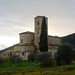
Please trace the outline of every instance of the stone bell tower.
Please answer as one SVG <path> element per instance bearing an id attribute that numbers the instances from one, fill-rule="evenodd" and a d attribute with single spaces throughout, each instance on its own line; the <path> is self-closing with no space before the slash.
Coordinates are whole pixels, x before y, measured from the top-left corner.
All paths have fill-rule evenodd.
<path id="1" fill-rule="evenodd" d="M 39 47 L 40 39 L 41 29 L 43 18 L 45 16 L 38 16 L 34 18 L 35 22 L 35 43 L 37 51 L 38 52 L 39 51 Z M 48 31 L 48 21 L 47 17 L 45 17 L 47 25 L 47 33 Z"/>

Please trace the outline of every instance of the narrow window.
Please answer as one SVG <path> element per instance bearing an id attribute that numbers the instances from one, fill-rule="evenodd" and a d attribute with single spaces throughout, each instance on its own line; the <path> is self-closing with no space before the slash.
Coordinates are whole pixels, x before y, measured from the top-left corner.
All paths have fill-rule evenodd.
<path id="1" fill-rule="evenodd" d="M 21 39 L 21 44 L 23 44 L 23 39 Z"/>
<path id="2" fill-rule="evenodd" d="M 22 56 L 24 56 L 24 52 L 22 52 Z"/>
<path id="3" fill-rule="evenodd" d="M 38 24 L 39 26 L 39 21 Z"/>
<path id="4" fill-rule="evenodd" d="M 39 32 L 38 33 L 39 35 Z"/>
<path id="5" fill-rule="evenodd" d="M 40 44 L 39 41 L 38 44 Z"/>

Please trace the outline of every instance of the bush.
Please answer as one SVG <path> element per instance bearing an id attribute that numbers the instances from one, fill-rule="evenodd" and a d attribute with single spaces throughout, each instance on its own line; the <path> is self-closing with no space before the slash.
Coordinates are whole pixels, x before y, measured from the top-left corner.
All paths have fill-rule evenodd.
<path id="1" fill-rule="evenodd" d="M 71 63 L 72 57 L 72 49 L 71 45 L 68 44 L 68 43 L 64 43 L 58 48 L 57 52 L 55 56 L 57 64 L 58 65 L 66 65 Z"/>
<path id="2" fill-rule="evenodd" d="M 41 62 L 40 66 L 43 67 L 51 67 L 55 66 L 55 62 L 54 59 L 50 58 L 46 59 L 45 61 Z"/>
<path id="3" fill-rule="evenodd" d="M 17 63 L 19 63 L 23 61 L 23 59 L 18 55 L 14 55 L 16 54 L 12 55 L 10 58 L 10 61 Z"/>
<path id="4" fill-rule="evenodd" d="M 1 56 L 0 59 L 0 64 L 4 62 L 4 60 Z"/>
<path id="5" fill-rule="evenodd" d="M 75 60 L 75 49 L 73 49 L 73 52 L 72 59 Z"/>
<path id="6" fill-rule="evenodd" d="M 42 62 L 49 58 L 51 58 L 52 54 L 51 56 L 51 53 L 47 52 L 41 52 L 40 54 L 36 54 L 35 58 L 35 62 Z"/>
<path id="7" fill-rule="evenodd" d="M 35 53 L 30 53 L 27 58 L 28 58 L 29 61 L 34 61 L 35 59 Z"/>
<path id="8" fill-rule="evenodd" d="M 58 66 L 62 65 L 60 58 L 56 52 L 55 57 L 57 67 Z"/>
<path id="9" fill-rule="evenodd" d="M 15 63 L 19 63 L 23 61 L 24 60 L 20 57 L 18 55 L 15 59 L 14 57 L 14 61 Z"/>

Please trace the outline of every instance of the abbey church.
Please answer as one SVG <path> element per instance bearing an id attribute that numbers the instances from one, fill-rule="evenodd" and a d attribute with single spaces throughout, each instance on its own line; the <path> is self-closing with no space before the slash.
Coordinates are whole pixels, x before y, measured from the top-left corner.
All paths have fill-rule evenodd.
<path id="1" fill-rule="evenodd" d="M 29 31 L 18 34 L 20 35 L 20 43 L 17 44 L 9 48 L 4 49 L 4 50 L 0 55 L 2 57 L 5 59 L 7 59 L 13 55 L 13 54 L 20 55 L 21 58 L 22 56 L 23 60 L 27 60 L 27 58 L 28 54 L 35 51 L 35 47 L 36 47 L 36 51 L 37 53 L 39 49 L 40 52 L 39 48 L 40 38 L 41 31 L 42 21 L 44 16 L 38 16 L 34 18 L 34 23 L 35 21 L 34 28 L 35 26 L 34 30 L 35 28 L 34 32 L 35 31 L 34 33 Z M 53 58 L 55 56 L 53 55 L 57 52 L 57 48 L 61 45 L 62 41 L 61 42 L 61 37 L 48 35 L 48 53 L 49 51 L 52 55 Z M 47 32 L 48 30 L 48 19 L 46 16 L 45 18 L 47 26 Z"/>

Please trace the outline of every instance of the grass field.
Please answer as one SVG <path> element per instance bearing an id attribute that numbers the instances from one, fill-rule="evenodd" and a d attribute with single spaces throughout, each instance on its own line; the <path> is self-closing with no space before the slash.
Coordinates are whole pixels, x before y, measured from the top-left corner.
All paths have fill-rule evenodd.
<path id="1" fill-rule="evenodd" d="M 18 64 L 8 61 L 5 61 L 4 63 L 0 65 L 0 75 L 75 75 L 75 65 L 69 65 L 56 67 L 48 68 L 40 68 L 40 67 L 39 63 L 35 63 L 27 61 L 23 61 L 22 63 L 18 63 Z"/>
<path id="2" fill-rule="evenodd" d="M 6 61 L 0 65 L 0 70 L 21 70 L 25 69 L 23 70 L 30 69 L 36 69 L 40 67 L 38 63 L 36 63 L 29 61 L 24 61 L 21 63 L 15 63 L 10 61 Z"/>

